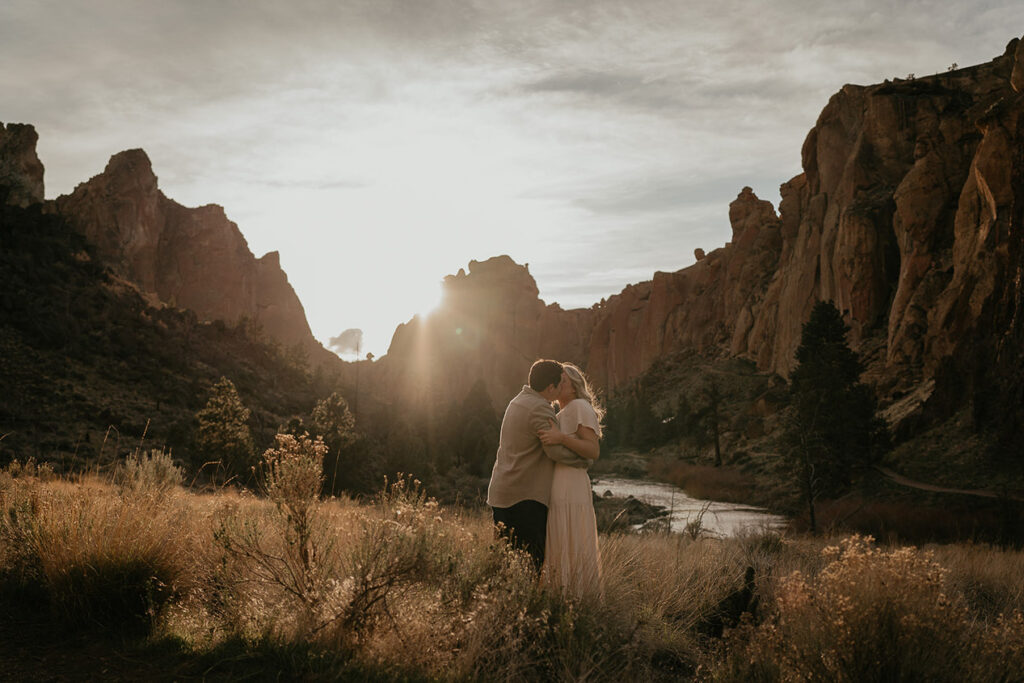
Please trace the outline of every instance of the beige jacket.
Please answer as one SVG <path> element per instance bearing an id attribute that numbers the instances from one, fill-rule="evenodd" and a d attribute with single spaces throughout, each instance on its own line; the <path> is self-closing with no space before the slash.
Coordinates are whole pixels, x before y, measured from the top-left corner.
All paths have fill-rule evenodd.
<path id="1" fill-rule="evenodd" d="M 493 507 L 509 507 L 524 500 L 535 500 L 547 505 L 549 500 L 555 461 L 575 467 L 586 468 L 590 461 L 577 455 L 567 448 L 559 445 L 544 446 L 537 435 L 539 430 L 550 427 L 556 415 L 552 405 L 537 392 L 525 385 L 522 390 L 508 405 L 501 426 L 499 445 L 488 489 L 487 504 Z"/>

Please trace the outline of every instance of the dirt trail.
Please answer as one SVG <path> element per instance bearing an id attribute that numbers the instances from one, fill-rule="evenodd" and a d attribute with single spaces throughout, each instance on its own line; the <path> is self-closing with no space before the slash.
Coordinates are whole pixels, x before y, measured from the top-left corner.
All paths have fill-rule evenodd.
<path id="1" fill-rule="evenodd" d="M 988 489 L 960 489 L 938 486 L 913 480 L 884 467 L 877 466 L 874 468 L 891 480 L 901 485 L 921 490 L 944 493 L 950 493 L 1000 499 L 1005 499 L 1024 502 L 1024 497 L 1007 492 L 995 491 Z"/>

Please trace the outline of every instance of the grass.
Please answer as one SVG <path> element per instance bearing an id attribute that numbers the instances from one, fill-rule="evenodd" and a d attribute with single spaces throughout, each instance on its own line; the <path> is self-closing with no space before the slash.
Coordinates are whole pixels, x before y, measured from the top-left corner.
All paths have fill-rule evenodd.
<path id="1" fill-rule="evenodd" d="M 750 503 L 755 482 L 739 468 L 728 466 L 716 467 L 708 465 L 693 464 L 683 461 L 661 458 L 652 460 L 649 464 L 649 474 L 659 481 L 664 481 L 683 489 L 690 495 L 699 499 L 741 503 Z"/>
<path id="2" fill-rule="evenodd" d="M 265 481 L 269 498 L 227 490 L 202 495 L 168 484 L 168 466 L 127 467 L 116 484 L 95 478 L 67 481 L 19 467 L 0 474 L 0 609 L 19 608 L 22 615 L 46 605 L 48 618 L 66 633 L 116 636 L 101 647 L 121 651 L 122 675 L 131 661 L 151 679 L 154 670 L 139 662 L 159 662 L 166 678 L 405 680 L 907 680 L 1012 680 L 1024 666 L 1024 553 L 984 544 L 909 546 L 875 543 L 863 536 L 823 538 L 770 534 L 718 540 L 663 533 L 602 535 L 603 596 L 575 602 L 543 590 L 524 558 L 495 539 L 488 516 L 481 511 L 439 505 L 407 478 L 392 483 L 371 502 L 316 498 L 314 473 L 303 468 L 318 457 L 316 444 L 281 441 Z M 0 664 L 12 666 L 14 654 L 0 654 Z"/>

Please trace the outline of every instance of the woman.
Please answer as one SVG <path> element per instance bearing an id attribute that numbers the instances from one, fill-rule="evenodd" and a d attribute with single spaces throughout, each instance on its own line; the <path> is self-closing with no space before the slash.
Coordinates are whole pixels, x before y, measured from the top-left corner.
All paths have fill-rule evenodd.
<path id="1" fill-rule="evenodd" d="M 543 576 L 547 584 L 578 598 L 600 593 L 600 562 L 595 514 L 593 504 L 591 482 L 586 470 L 555 463 L 547 522 L 547 532 Z M 538 433 L 543 443 L 563 445 L 584 458 L 594 460 L 599 456 L 600 420 L 604 413 L 584 375 L 576 366 L 566 363 L 557 401 L 559 405 L 558 424 Z"/>

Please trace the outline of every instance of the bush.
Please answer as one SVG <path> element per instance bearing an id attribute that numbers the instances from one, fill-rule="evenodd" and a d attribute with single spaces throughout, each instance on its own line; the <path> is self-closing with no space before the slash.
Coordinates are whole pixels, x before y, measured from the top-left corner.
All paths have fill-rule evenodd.
<path id="1" fill-rule="evenodd" d="M 951 586 L 947 570 L 936 562 L 932 553 L 908 547 L 885 550 L 873 546 L 871 537 L 853 536 L 822 551 L 825 567 L 813 578 L 798 570 L 780 582 L 773 615 L 757 628 L 748 623 L 730 636 L 728 657 L 712 668 L 711 679 L 724 680 L 948 681 L 959 680 L 1007 680 L 1017 668 L 1010 668 L 1012 661 L 1020 662 L 1024 634 L 1018 614 L 1000 618 L 992 629 L 972 621 L 964 596 Z"/>
<path id="2" fill-rule="evenodd" d="M 161 496 L 181 485 L 183 478 L 183 470 L 174 464 L 171 454 L 162 450 L 151 450 L 147 452 L 136 451 L 128 456 L 116 475 L 117 484 L 122 494 L 149 495 Z"/>
<path id="3" fill-rule="evenodd" d="M 248 598 L 271 602 L 272 609 L 290 612 L 298 636 L 303 637 L 323 627 L 322 605 L 335 585 L 329 580 L 333 573 L 333 542 L 324 522 L 319 497 L 323 479 L 322 468 L 327 448 L 319 438 L 314 442 L 306 435 L 277 434 L 277 447 L 264 452 L 261 487 L 276 509 L 268 525 L 230 515 L 222 523 L 215 537 L 231 561 L 230 577 L 236 585 L 254 581 L 257 590 Z M 243 620 L 236 614 L 229 614 L 228 621 L 235 624 Z"/>

